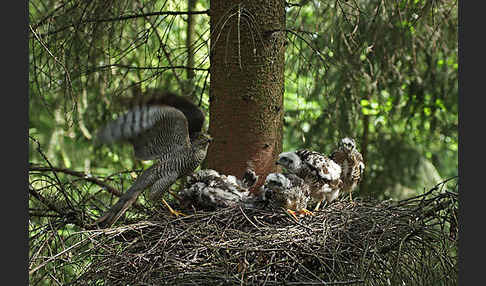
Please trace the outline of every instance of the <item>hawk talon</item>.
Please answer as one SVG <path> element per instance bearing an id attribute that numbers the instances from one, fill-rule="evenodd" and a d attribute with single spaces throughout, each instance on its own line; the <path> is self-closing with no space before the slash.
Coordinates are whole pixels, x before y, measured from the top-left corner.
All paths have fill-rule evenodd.
<path id="1" fill-rule="evenodd" d="M 187 216 L 187 215 L 181 212 L 175 210 L 164 200 L 166 199 L 162 199 L 162 201 L 168 209 L 171 214 L 177 217 L 182 216 Z"/>
<path id="2" fill-rule="evenodd" d="M 299 220 L 296 214 L 296 212 L 290 209 L 286 209 L 287 214 L 288 213 L 298 221 Z"/>
<path id="3" fill-rule="evenodd" d="M 307 215 L 315 216 L 316 215 L 312 212 L 306 209 L 303 209 L 298 211 L 299 214 L 304 216 Z"/>

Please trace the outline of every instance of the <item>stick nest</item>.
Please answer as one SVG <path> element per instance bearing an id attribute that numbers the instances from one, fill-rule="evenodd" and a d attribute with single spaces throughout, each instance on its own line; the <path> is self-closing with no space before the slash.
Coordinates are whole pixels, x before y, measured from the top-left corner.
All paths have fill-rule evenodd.
<path id="1" fill-rule="evenodd" d="M 174 218 L 165 213 L 156 214 L 149 220 L 110 229 L 85 231 L 76 256 L 86 264 L 83 273 L 72 283 L 83 285 L 94 285 L 103 281 L 107 285 L 344 285 L 457 285 L 457 193 L 445 190 L 437 186 L 425 194 L 402 201 L 336 201 L 311 217 L 304 217 L 297 221 L 282 210 L 262 210 L 233 207 L 211 212 L 189 212 L 187 217 Z"/>

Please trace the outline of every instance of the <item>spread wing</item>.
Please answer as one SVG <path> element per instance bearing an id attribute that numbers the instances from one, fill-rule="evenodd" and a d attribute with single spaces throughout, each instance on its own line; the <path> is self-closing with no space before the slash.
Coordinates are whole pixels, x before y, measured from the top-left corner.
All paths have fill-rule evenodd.
<path id="1" fill-rule="evenodd" d="M 183 112 L 187 120 L 190 139 L 194 137 L 193 136 L 201 131 L 205 120 L 205 116 L 202 110 L 195 104 L 194 104 L 189 96 L 180 96 L 175 94 L 171 92 L 158 89 L 148 89 L 144 95 L 139 97 L 142 101 L 140 105 L 145 105 L 149 106 L 154 105 L 164 105 L 171 106 L 178 109 Z"/>
<path id="2" fill-rule="evenodd" d="M 159 158 L 165 154 L 171 154 L 185 148 L 190 148 L 190 143 L 187 119 L 182 111 L 170 106 L 153 105 L 136 106 L 123 115 L 108 124 L 98 132 L 97 139 L 102 143 L 109 143 L 117 141 L 125 141 L 133 144 L 136 158 L 143 160 L 151 160 Z"/>

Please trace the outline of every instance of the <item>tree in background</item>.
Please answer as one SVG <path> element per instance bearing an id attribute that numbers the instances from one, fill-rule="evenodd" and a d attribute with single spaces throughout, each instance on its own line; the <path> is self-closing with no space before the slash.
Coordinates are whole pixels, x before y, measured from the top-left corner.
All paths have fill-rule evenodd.
<path id="1" fill-rule="evenodd" d="M 120 100 L 154 87 L 190 95 L 209 114 L 209 131 L 216 139 L 211 145 L 205 166 L 239 176 L 249 163 L 254 165 L 263 180 L 265 174 L 273 170 L 272 159 L 280 152 L 304 147 L 329 154 L 342 136 L 355 136 L 366 161 L 365 177 L 355 197 L 396 198 L 416 194 L 445 178 L 457 175 L 458 73 L 457 46 L 457 1 L 446 0 L 352 1 L 225 1 L 207 0 L 76 1 L 58 0 L 46 1 L 30 0 L 29 7 L 29 197 L 30 270 L 33 280 L 40 281 L 55 269 L 55 264 L 39 262 L 38 257 L 52 255 L 49 249 L 61 249 L 75 243 L 69 236 L 83 224 L 82 218 L 98 218 L 129 185 L 147 162 L 134 160 L 132 149 L 128 145 L 94 146 L 92 138 L 96 129 L 126 109 Z M 127 214 L 128 219 L 147 215 L 147 207 L 142 198 Z M 75 276 L 68 267 L 62 268 L 66 281 Z"/>
<path id="2" fill-rule="evenodd" d="M 457 175 L 457 1 L 325 1 L 305 1 L 284 3 L 277 1 L 248 2 L 209 1 L 150 1 L 134 1 L 73 1 L 29 2 L 30 21 L 29 30 L 29 135 L 41 145 L 46 157 L 53 166 L 81 171 L 87 174 L 108 175 L 117 170 L 129 170 L 116 176 L 119 190 L 126 188 L 132 179 L 125 177 L 147 165 L 135 160 L 129 147 L 121 145 L 93 147 L 92 132 L 125 108 L 117 99 L 156 87 L 191 95 L 209 114 L 209 130 L 217 139 L 210 148 L 206 166 L 237 175 L 251 162 L 261 175 L 273 170 L 272 160 L 278 152 L 305 147 L 329 154 L 341 136 L 356 137 L 367 164 L 360 194 L 383 198 L 404 196 L 399 190 L 413 189 L 417 192 L 436 183 L 440 179 Z M 37 151 L 37 145 L 32 139 L 29 144 L 30 162 L 45 164 L 45 159 Z M 102 193 L 100 210 L 110 204 L 112 194 Z"/>
<path id="3" fill-rule="evenodd" d="M 208 167 L 227 174 L 232 174 L 241 177 L 248 166 L 254 168 L 260 180 L 256 187 L 263 183 L 267 174 L 276 170 L 275 160 L 282 149 L 283 102 L 285 35 L 285 9 L 283 1 L 241 1 L 212 0 L 211 5 L 211 49 L 210 53 L 211 65 L 211 80 L 209 96 L 211 121 L 209 131 L 215 138 L 208 151 Z"/>
<path id="4" fill-rule="evenodd" d="M 364 179 L 359 191 L 363 196 L 370 195 L 377 197 L 403 197 L 396 186 L 404 186 L 417 190 L 430 187 L 439 179 L 457 175 L 457 101 L 458 97 L 457 72 L 457 1 L 302 1 L 287 12 L 289 44 L 287 48 L 286 63 L 286 72 L 285 123 L 284 150 L 304 147 L 330 153 L 338 137 L 351 136 L 356 138 L 367 163 Z"/>

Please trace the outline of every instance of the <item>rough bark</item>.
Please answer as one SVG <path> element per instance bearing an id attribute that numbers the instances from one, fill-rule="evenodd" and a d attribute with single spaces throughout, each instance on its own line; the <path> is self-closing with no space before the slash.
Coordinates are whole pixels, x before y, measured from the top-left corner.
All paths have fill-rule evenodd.
<path id="1" fill-rule="evenodd" d="M 255 190 L 259 187 L 268 173 L 276 171 L 275 159 L 282 149 L 283 103 L 284 81 L 285 19 L 284 0 L 251 0 L 245 1 L 211 0 L 211 38 L 210 122 L 209 133 L 215 138 L 208 150 L 208 167 L 227 174 L 242 176 L 247 166 L 251 165 L 259 177 Z"/>

